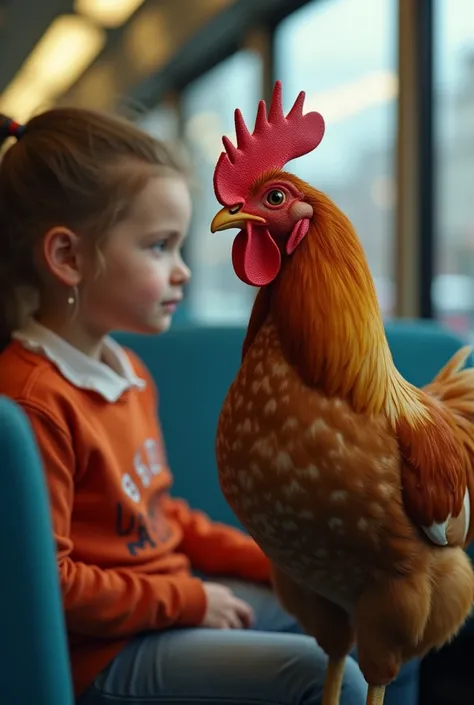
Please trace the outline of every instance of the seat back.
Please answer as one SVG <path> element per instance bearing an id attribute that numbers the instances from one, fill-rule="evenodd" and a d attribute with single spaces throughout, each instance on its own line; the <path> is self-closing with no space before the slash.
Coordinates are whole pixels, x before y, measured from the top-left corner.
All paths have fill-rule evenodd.
<path id="1" fill-rule="evenodd" d="M 131 335 L 118 335 L 117 340 L 136 351 L 150 370 L 159 388 L 160 400 L 160 413 L 171 467 L 175 476 L 175 493 L 186 498 L 195 506 L 209 513 L 213 518 L 235 524 L 236 520 L 222 496 L 218 483 L 214 451 L 217 421 L 224 398 L 240 364 L 241 349 L 245 331 L 244 327 L 185 327 L 173 329 L 160 338 Z M 397 320 L 386 324 L 387 337 L 398 369 L 410 381 L 418 386 L 428 382 L 463 343 L 457 336 L 434 322 Z"/>
<path id="2" fill-rule="evenodd" d="M 120 334 L 114 337 L 122 344 L 136 352 L 151 372 L 158 387 L 160 413 L 170 466 L 175 479 L 173 494 L 186 498 L 192 506 L 202 509 L 215 519 L 236 525 L 236 519 L 223 497 L 218 484 L 214 445 L 218 416 L 229 386 L 238 368 L 244 330 L 239 327 L 202 327 L 182 326 L 158 338 L 138 335 Z"/>
<path id="3" fill-rule="evenodd" d="M 0 397 L 0 571 L 0 702 L 13 705 L 73 705 L 72 686 L 58 576 L 48 498 L 41 461 L 28 421 L 18 406 L 4 397 Z"/>

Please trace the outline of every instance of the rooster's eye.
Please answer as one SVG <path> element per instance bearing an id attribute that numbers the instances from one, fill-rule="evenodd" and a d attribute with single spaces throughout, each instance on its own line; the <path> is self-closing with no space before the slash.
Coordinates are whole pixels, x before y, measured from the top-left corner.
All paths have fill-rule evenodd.
<path id="1" fill-rule="evenodd" d="M 274 189 L 268 193 L 266 199 L 267 203 L 271 206 L 278 206 L 284 203 L 285 199 L 285 195 L 282 191 L 278 189 Z"/>

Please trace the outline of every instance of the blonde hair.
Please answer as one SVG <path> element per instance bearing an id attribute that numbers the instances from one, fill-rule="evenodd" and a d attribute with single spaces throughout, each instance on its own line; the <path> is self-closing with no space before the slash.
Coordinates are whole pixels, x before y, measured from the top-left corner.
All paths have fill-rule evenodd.
<path id="1" fill-rule="evenodd" d="M 100 244 L 112 227 L 123 219 L 132 200 L 144 187 L 154 167 L 161 167 L 186 176 L 184 162 L 167 146 L 124 119 L 95 111 L 76 108 L 54 108 L 34 117 L 22 127 L 0 115 L 0 146 L 10 135 L 18 138 L 5 152 L 0 162 L 0 349 L 8 343 L 12 330 L 21 324 L 21 309 L 18 293 L 24 287 L 38 291 L 40 283 L 35 264 L 35 250 L 43 235 L 52 227 L 62 225 L 90 237 L 100 255 Z M 132 163 L 148 165 L 150 169 L 130 169 Z"/>

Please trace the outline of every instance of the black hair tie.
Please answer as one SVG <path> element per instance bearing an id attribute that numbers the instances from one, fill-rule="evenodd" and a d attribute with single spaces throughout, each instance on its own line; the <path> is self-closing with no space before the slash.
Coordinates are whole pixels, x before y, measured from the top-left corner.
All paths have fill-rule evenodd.
<path id="1" fill-rule="evenodd" d="M 15 137 L 18 141 L 23 135 L 25 130 L 25 126 L 17 122 L 12 119 L 5 116 L 0 116 L 0 143 L 10 137 Z"/>

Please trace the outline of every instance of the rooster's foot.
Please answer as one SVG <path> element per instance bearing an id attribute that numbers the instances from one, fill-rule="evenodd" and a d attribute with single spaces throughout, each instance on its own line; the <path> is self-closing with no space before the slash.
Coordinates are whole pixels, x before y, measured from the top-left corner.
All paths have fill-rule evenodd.
<path id="1" fill-rule="evenodd" d="M 383 705 L 384 701 L 385 690 L 385 686 L 369 686 L 367 696 L 366 705 Z"/>

